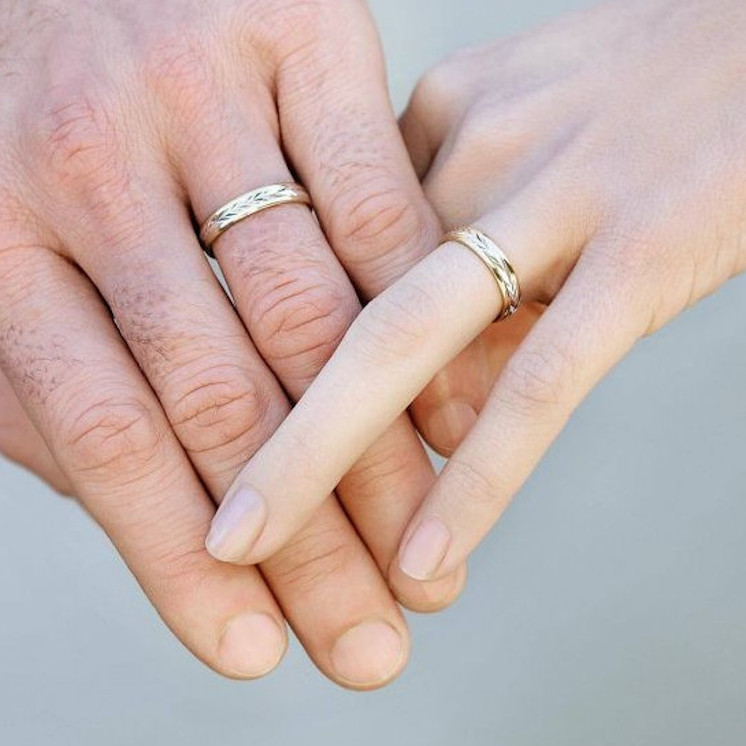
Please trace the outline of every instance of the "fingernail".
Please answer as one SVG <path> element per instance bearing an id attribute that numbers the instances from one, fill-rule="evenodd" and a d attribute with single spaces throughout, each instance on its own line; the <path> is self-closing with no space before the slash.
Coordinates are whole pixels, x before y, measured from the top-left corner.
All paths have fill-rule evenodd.
<path id="1" fill-rule="evenodd" d="M 411 578 L 421 581 L 429 580 L 434 576 L 446 554 L 451 540 L 451 535 L 445 524 L 439 518 L 431 517 L 424 520 L 417 528 L 406 543 L 401 552 L 399 561 L 400 569 Z"/>
<path id="2" fill-rule="evenodd" d="M 265 675 L 275 668 L 283 656 L 286 646 L 286 635 L 275 619 L 270 615 L 263 613 L 247 613 L 236 617 L 228 623 L 222 635 L 219 647 L 219 653 L 221 661 L 227 671 L 241 677 L 252 678 Z"/>
<path id="3" fill-rule="evenodd" d="M 356 687 L 371 687 L 385 683 L 394 676 L 401 664 L 404 654 L 404 645 L 400 635 L 389 623 L 372 618 L 352 627 L 338 638 L 331 651 L 331 663 L 338 677 L 344 682 Z"/>
<path id="4" fill-rule="evenodd" d="M 239 560 L 246 554 L 260 534 L 266 522 L 267 514 L 266 503 L 259 493 L 249 487 L 242 487 L 224 500 L 213 519 L 206 541 L 206 547 L 209 553 L 218 560 L 230 562 Z"/>
<path id="5" fill-rule="evenodd" d="M 453 400 L 446 403 L 431 414 L 427 423 L 428 433 L 432 439 L 435 446 L 445 451 L 454 451 L 471 429 L 477 419 L 477 414 L 474 408 L 467 402 Z"/>

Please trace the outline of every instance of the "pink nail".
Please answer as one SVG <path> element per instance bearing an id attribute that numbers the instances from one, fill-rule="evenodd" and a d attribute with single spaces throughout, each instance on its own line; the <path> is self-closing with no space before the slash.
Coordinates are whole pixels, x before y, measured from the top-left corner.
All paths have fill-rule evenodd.
<path id="1" fill-rule="evenodd" d="M 241 487 L 225 499 L 214 517 L 205 543 L 209 553 L 218 560 L 229 562 L 239 561 L 251 548 L 266 524 L 267 508 L 265 501 L 259 493 L 248 487 Z"/>
<path id="2" fill-rule="evenodd" d="M 336 641 L 331 651 L 331 661 L 338 677 L 354 687 L 364 688 L 381 685 L 390 679 L 400 668 L 405 654 L 405 647 L 401 635 L 386 621 L 375 619 L 369 619 L 348 630 Z"/>
<path id="3" fill-rule="evenodd" d="M 222 663 L 228 671 L 240 677 L 252 678 L 264 675 L 275 668 L 284 654 L 287 644 L 287 640 L 284 628 L 269 614 L 248 612 L 232 619 L 225 628 L 220 641 L 219 652 Z"/>
<path id="4" fill-rule="evenodd" d="M 447 527 L 438 517 L 428 517 L 417 528 L 406 543 L 400 555 L 399 564 L 402 571 L 413 579 L 421 581 L 429 580 L 435 575 L 447 552 L 451 541 L 451 535 Z"/>

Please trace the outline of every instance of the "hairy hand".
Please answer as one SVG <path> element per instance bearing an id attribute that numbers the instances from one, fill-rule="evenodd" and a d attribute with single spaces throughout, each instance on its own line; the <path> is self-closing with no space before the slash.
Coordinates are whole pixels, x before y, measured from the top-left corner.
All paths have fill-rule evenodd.
<path id="1" fill-rule="evenodd" d="M 400 418 L 352 471 L 338 493 L 359 534 L 336 499 L 330 498 L 289 546 L 259 570 L 221 565 L 204 550 L 204 538 L 218 502 L 245 461 L 275 429 L 333 350 L 359 309 L 358 294 L 375 295 L 427 251 L 437 235 L 437 221 L 424 198 L 391 110 L 376 32 L 364 4 L 355 0 L 230 0 L 214 3 L 192 0 L 77 2 L 30 0 L 3 4 L 0 124 L 0 365 L 24 411 L 23 432 L 60 467 L 52 481 L 73 492 L 104 528 L 169 626 L 196 655 L 224 674 L 247 677 L 262 674 L 277 664 L 286 643 L 286 616 L 317 665 L 338 682 L 357 687 L 380 685 L 400 671 L 408 651 L 407 627 L 383 578 L 405 526 L 433 480 L 432 470 L 407 417 Z M 310 190 L 317 216 L 297 204 L 256 215 L 225 232 L 213 248 L 232 295 L 228 299 L 201 251 L 192 225 L 244 191 L 297 177 Z M 402 576 L 394 585 L 398 598 L 416 608 L 437 608 L 452 600 L 464 578 L 462 571 L 425 591 Z M 6 444 L 6 452 L 45 473 L 43 468 Z M 218 554 L 232 551 L 218 541 L 212 548 Z"/>

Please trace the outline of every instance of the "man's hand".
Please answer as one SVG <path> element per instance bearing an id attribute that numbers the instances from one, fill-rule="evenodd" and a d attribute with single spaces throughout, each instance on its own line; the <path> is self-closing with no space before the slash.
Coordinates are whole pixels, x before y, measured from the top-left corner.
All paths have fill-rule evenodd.
<path id="1" fill-rule="evenodd" d="M 364 297 L 374 295 L 431 248 L 439 230 L 411 166 L 387 98 L 384 69 L 375 29 L 362 1 L 163 0 L 156 7 L 128 0 L 6 3 L 0 5 L 2 35 L 0 54 L 0 364 L 25 414 L 24 431 L 46 446 L 44 462 L 60 466 L 48 479 L 74 493 L 107 532 L 168 625 L 195 654 L 227 676 L 258 676 L 275 666 L 285 648 L 284 614 L 319 667 L 338 682 L 355 687 L 379 686 L 400 671 L 409 650 L 405 623 L 383 579 L 406 523 L 433 482 L 432 469 L 406 416 L 358 464 L 338 490 L 344 509 L 330 497 L 291 544 L 259 570 L 218 564 L 203 548 L 217 502 L 249 456 L 269 437 L 326 360 L 360 308 L 356 288 Z M 306 184 L 318 216 L 295 204 L 262 213 L 230 229 L 214 246 L 234 302 L 230 303 L 201 252 L 192 224 L 244 191 L 295 177 Z M 392 581 L 399 598 L 415 608 L 437 608 L 451 601 L 463 580 L 463 569 L 424 590 L 402 576 Z"/>

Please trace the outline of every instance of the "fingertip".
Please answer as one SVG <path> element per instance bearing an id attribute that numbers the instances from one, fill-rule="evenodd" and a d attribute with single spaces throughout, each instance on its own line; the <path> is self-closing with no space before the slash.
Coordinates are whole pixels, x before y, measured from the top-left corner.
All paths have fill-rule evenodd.
<path id="1" fill-rule="evenodd" d="M 266 501 L 257 491 L 246 486 L 241 486 L 224 499 L 213 519 L 205 543 L 205 547 L 211 556 L 220 561 L 233 564 L 257 564 L 250 555 L 266 525 L 268 512 Z"/>
<path id="2" fill-rule="evenodd" d="M 448 457 L 456 450 L 476 422 L 478 417 L 477 411 L 470 402 L 456 399 L 452 399 L 444 402 L 437 408 L 431 411 L 423 423 L 422 434 L 429 445 L 441 456 Z"/>

